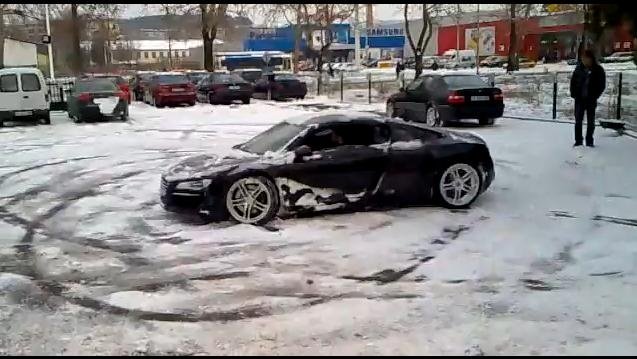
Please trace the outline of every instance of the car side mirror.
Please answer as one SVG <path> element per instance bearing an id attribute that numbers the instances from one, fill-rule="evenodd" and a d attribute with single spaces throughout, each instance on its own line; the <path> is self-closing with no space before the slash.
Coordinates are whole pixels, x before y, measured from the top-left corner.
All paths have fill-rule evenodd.
<path id="1" fill-rule="evenodd" d="M 310 147 L 306 145 L 302 145 L 300 146 L 294 150 L 295 157 L 295 161 L 300 160 L 304 157 L 306 156 L 310 156 L 312 153 L 312 151 Z"/>

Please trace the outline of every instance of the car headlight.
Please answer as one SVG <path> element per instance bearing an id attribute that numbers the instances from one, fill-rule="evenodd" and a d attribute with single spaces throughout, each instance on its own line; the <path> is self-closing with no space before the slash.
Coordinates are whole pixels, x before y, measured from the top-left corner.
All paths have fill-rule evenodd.
<path id="1" fill-rule="evenodd" d="M 202 180 L 198 180 L 181 182 L 177 184 L 176 189 L 179 190 L 185 190 L 198 191 L 203 189 L 210 185 L 211 181 L 212 180 L 206 179 Z"/>

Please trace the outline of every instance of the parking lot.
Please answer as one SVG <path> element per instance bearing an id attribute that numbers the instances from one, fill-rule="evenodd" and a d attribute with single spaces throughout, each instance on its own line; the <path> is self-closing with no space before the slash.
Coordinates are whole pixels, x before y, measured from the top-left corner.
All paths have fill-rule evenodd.
<path id="1" fill-rule="evenodd" d="M 158 109 L 139 102 L 131 104 L 129 122 L 73 123 L 64 112 L 53 113 L 51 126 L 10 126 L 0 129 L 0 291 L 18 282 L 41 299 L 32 305 L 14 305 L 8 297 L 0 297 L 0 354 L 404 354 L 625 354 L 637 351 L 636 259 L 637 201 L 636 140 L 597 128 L 596 148 L 572 149 L 572 126 L 565 124 L 501 119 L 492 127 L 463 126 L 455 130 L 476 132 L 487 141 L 496 165 L 495 183 L 469 210 L 450 211 L 435 206 L 277 220 L 265 228 L 224 222 L 201 225 L 197 219 L 163 211 L 158 196 L 160 173 L 181 158 L 203 153 L 223 153 L 288 116 L 334 108 L 383 112 L 385 104 L 346 104 L 320 97 L 301 101 L 275 102 L 254 100 L 248 105 L 213 106 L 199 103 L 192 107 Z"/>

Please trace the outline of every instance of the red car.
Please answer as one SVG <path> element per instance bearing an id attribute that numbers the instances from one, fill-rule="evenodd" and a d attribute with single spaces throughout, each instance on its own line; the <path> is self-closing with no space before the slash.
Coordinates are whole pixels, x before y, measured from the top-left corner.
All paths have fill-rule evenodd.
<path id="1" fill-rule="evenodd" d="M 163 74 L 156 74 L 151 77 L 148 85 L 145 89 L 144 98 L 144 102 L 148 103 L 157 107 L 163 107 L 167 105 L 179 105 L 185 103 L 190 106 L 194 106 L 196 102 L 196 88 L 185 75 L 178 73 L 165 73 Z"/>
<path id="2" fill-rule="evenodd" d="M 121 91 L 125 94 L 127 101 L 130 105 L 131 101 L 131 93 L 129 83 L 123 77 L 118 75 L 104 74 L 101 74 L 97 75 L 93 75 L 94 78 L 105 78 L 110 79 L 115 82 L 115 83 L 120 90 Z"/>

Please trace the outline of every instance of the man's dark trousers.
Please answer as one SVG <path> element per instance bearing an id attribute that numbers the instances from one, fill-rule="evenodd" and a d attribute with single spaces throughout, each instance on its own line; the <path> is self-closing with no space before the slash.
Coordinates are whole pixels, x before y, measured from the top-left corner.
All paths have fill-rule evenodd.
<path id="1" fill-rule="evenodd" d="M 575 107 L 574 111 L 575 119 L 575 144 L 582 144 L 583 140 L 582 135 L 582 128 L 583 124 L 584 114 L 586 112 L 587 123 L 586 140 L 586 145 L 594 145 L 593 136 L 595 128 L 595 113 L 597 102 L 596 100 L 577 99 L 575 102 Z"/>

